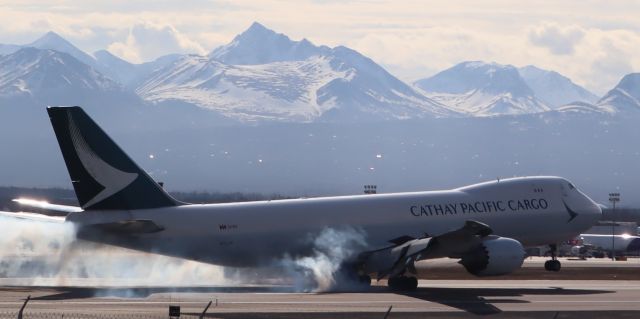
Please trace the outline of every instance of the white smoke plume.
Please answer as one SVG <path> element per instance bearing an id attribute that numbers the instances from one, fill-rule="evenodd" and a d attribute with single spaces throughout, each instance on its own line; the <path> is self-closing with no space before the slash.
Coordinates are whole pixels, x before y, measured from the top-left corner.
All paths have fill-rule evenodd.
<path id="1" fill-rule="evenodd" d="M 122 248 L 76 240 L 75 231 L 73 224 L 26 220 L 0 216 L 0 285 L 48 286 L 79 286 L 105 288 L 114 287 L 203 287 L 241 285 L 248 284 L 291 285 L 295 291 L 322 292 L 345 288 L 346 278 L 338 278 L 339 267 L 363 250 L 366 245 L 364 232 L 351 228 L 334 229 L 326 228 L 317 236 L 307 238 L 313 245 L 312 254 L 304 257 L 286 257 L 267 268 L 233 269 L 149 253 L 144 253 Z M 100 291 L 102 295 L 109 295 L 109 289 Z M 124 296 L 138 297 L 135 293 L 129 294 L 124 293 Z M 118 295 L 123 296 L 123 292 L 119 290 Z"/>
<path id="2" fill-rule="evenodd" d="M 294 288 L 298 291 L 309 291 L 322 292 L 354 288 L 357 288 L 354 282 L 348 282 L 349 279 L 354 280 L 345 276 L 339 276 L 340 267 L 353 258 L 366 247 L 365 232 L 349 227 L 339 229 L 325 228 L 316 238 L 310 238 L 313 242 L 313 253 L 311 256 L 296 258 L 295 259 L 288 257 L 282 260 L 281 265 L 286 268 L 293 277 L 293 282 Z"/>
<path id="3" fill-rule="evenodd" d="M 18 219 L 7 217 L 0 217 L 0 270 L 0 283 L 12 285 L 63 286 L 113 287 L 144 286 L 172 287 L 225 285 L 230 283 L 224 278 L 222 267 L 153 254 L 143 253 L 111 246 L 90 243 L 76 240 L 74 225 L 67 223 L 44 222 Z"/>

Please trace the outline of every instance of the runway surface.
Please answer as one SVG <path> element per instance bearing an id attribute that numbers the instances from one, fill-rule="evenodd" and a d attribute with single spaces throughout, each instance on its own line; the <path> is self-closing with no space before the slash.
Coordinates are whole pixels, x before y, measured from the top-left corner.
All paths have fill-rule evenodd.
<path id="1" fill-rule="evenodd" d="M 612 281 L 480 280 L 476 281 L 456 280 L 421 280 L 419 290 L 409 293 L 393 292 L 382 286 L 374 286 L 369 292 L 349 293 L 297 293 L 287 292 L 290 288 L 269 286 L 243 287 L 138 288 L 128 289 L 119 288 L 29 287 L 6 287 L 0 289 L 0 313 L 8 317 L 19 309 L 27 295 L 32 295 L 25 312 L 36 318 L 43 314 L 58 315 L 65 314 L 65 318 L 78 318 L 85 316 L 112 318 L 143 317 L 154 318 L 167 317 L 169 305 L 181 305 L 183 314 L 195 316 L 201 312 L 209 301 L 214 301 L 208 312 L 210 318 L 333 318 L 339 317 L 360 318 L 382 318 L 389 307 L 394 306 L 388 318 L 412 318 L 416 317 L 443 318 L 457 318 L 480 315 L 494 315 L 499 317 L 538 318 L 588 318 L 615 317 L 637 317 L 640 313 L 640 281 Z"/>
<path id="2" fill-rule="evenodd" d="M 489 279 L 470 276 L 451 259 L 418 264 L 422 279 L 417 291 L 408 293 L 390 291 L 383 280 L 366 292 L 332 293 L 296 293 L 291 286 L 262 285 L 229 287 L 215 286 L 167 287 L 95 287 L 95 282 L 87 278 L 62 281 L 52 279 L 50 283 L 38 281 L 46 286 L 19 286 L 20 278 L 0 278 L 0 318 L 15 318 L 26 297 L 32 296 L 25 310 L 25 318 L 113 318 L 167 318 L 169 305 L 181 306 L 182 318 L 197 318 L 209 301 L 213 302 L 205 318 L 383 318 L 387 310 L 392 307 L 389 318 L 468 318 L 480 315 L 501 318 L 640 318 L 640 258 L 622 262 L 603 259 L 579 260 L 562 259 L 563 267 L 561 272 L 548 272 L 541 269 L 545 258 L 533 258 L 526 261 L 522 269 L 510 275 Z"/>
<path id="3" fill-rule="evenodd" d="M 550 272 L 544 270 L 544 262 L 550 258 L 544 257 L 532 257 L 526 259 L 522 268 L 508 275 L 495 277 L 491 278 L 498 280 L 528 280 L 532 279 L 545 280 L 640 280 L 640 258 L 630 258 L 625 261 L 612 261 L 611 259 L 599 258 L 592 258 L 585 260 L 574 258 L 559 258 L 562 264 L 562 270 L 559 272 Z M 425 279 L 452 280 L 456 279 L 475 280 L 482 280 L 487 278 L 480 278 L 470 274 L 455 260 L 445 258 L 418 262 L 416 266 L 420 278 Z"/>

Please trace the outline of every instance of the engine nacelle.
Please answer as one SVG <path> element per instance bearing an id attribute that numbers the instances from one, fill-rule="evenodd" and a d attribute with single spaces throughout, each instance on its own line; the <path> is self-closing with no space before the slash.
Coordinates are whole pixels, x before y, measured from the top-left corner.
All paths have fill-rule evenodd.
<path id="1" fill-rule="evenodd" d="M 467 254 L 463 255 L 459 263 L 463 265 L 469 273 L 478 276 L 492 276 L 508 274 L 520 268 L 525 258 L 525 252 L 521 243 L 514 239 L 504 237 L 488 236 L 479 247 Z"/>

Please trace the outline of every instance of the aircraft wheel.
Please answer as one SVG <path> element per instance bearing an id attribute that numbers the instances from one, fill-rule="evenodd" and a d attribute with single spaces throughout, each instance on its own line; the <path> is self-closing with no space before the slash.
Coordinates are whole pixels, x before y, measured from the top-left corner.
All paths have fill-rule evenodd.
<path id="1" fill-rule="evenodd" d="M 371 277 L 367 275 L 362 275 L 358 277 L 358 282 L 364 285 L 369 286 L 371 285 Z"/>
<path id="2" fill-rule="evenodd" d="M 336 291 L 366 290 L 370 288 L 372 279 L 368 275 L 358 272 L 358 267 L 353 264 L 343 264 L 337 271 L 334 275 L 335 284 L 332 288 Z"/>
<path id="3" fill-rule="evenodd" d="M 418 279 L 415 277 L 407 277 L 407 290 L 416 290 L 418 286 Z"/>
<path id="4" fill-rule="evenodd" d="M 411 291 L 417 289 L 418 283 L 418 282 L 417 278 L 413 277 L 399 276 L 401 277 L 395 277 L 389 278 L 388 283 L 388 285 L 392 290 Z"/>
<path id="5" fill-rule="evenodd" d="M 556 272 L 561 270 L 561 263 L 558 259 L 552 261 L 552 271 L 556 271 Z"/>
<path id="6" fill-rule="evenodd" d="M 561 264 L 559 260 L 550 260 L 546 261 L 544 266 L 546 271 L 552 271 L 556 272 L 560 271 L 561 267 Z"/>

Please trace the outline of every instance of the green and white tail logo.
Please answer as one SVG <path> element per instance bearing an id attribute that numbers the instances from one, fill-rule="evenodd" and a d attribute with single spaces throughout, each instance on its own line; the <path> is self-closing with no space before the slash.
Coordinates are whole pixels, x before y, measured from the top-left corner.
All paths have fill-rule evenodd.
<path id="1" fill-rule="evenodd" d="M 131 184 L 138 177 L 138 173 L 133 173 L 125 172 L 113 167 L 100 158 L 91 148 L 86 141 L 81 133 L 70 112 L 67 112 L 70 134 L 73 146 L 81 163 L 90 176 L 99 184 L 105 188 L 97 194 L 91 199 L 85 203 L 84 207 L 89 207 L 106 199 L 122 190 Z"/>

